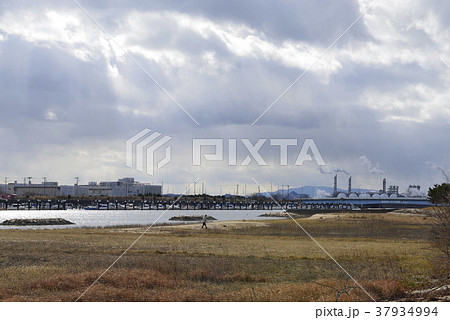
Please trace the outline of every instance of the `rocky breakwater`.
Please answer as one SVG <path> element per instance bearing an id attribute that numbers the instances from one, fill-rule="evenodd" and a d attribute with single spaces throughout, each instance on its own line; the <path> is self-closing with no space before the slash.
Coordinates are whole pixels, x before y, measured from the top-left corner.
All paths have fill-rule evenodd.
<path id="1" fill-rule="evenodd" d="M 7 226 L 35 226 L 56 225 L 68 225 L 75 224 L 71 222 L 61 218 L 45 218 L 43 219 L 15 219 L 5 220 L 4 222 L 0 223 L 0 225 Z"/>

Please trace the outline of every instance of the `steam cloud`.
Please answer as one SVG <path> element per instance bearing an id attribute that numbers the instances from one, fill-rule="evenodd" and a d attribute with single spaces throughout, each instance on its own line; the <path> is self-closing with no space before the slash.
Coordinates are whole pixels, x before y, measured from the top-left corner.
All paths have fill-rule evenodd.
<path id="1" fill-rule="evenodd" d="M 365 156 L 361 156 L 360 158 L 359 156 L 359 161 L 363 166 L 367 168 L 367 169 L 371 174 L 378 175 L 385 175 L 385 172 L 378 167 L 379 165 L 380 164 L 373 165 L 372 161 L 367 158 L 369 157 Z"/>
<path id="2" fill-rule="evenodd" d="M 319 167 L 320 173 L 325 174 L 330 174 L 343 173 L 347 175 L 351 175 L 350 174 L 347 170 L 338 168 L 331 168 L 331 170 L 329 171 L 324 170 L 322 167 Z"/>
<path id="3" fill-rule="evenodd" d="M 448 174 L 447 175 L 447 170 L 446 170 L 440 166 L 430 161 L 427 161 L 427 165 L 434 169 L 436 169 L 440 171 L 445 178 L 446 182 L 449 183 L 450 183 L 450 178 Z"/>
<path id="4" fill-rule="evenodd" d="M 319 188 L 316 192 L 316 193 L 315 197 L 318 198 L 323 198 L 331 196 L 332 195 L 324 190 L 320 189 Z"/>

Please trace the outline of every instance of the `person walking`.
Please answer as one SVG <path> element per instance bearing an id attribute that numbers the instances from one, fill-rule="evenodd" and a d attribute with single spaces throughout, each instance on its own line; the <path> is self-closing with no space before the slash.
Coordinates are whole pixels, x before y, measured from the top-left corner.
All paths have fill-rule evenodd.
<path id="1" fill-rule="evenodd" d="M 203 220 L 202 229 L 204 226 L 206 230 L 207 229 L 207 225 L 206 224 L 207 220 L 207 216 L 206 213 L 203 217 L 202 222 Z"/>

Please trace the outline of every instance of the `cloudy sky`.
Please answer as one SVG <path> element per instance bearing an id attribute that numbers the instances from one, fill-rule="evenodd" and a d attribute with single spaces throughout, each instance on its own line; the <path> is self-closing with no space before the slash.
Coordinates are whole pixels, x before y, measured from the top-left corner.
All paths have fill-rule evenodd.
<path id="1" fill-rule="evenodd" d="M 20 180 L 31 175 L 37 183 L 44 177 L 69 185 L 79 176 L 82 183 L 132 176 L 141 181 L 158 183 L 163 181 L 170 191 L 183 192 L 186 185 L 197 179 L 205 183 L 207 192 L 232 192 L 237 184 L 247 187 L 248 192 L 257 191 L 253 178 L 265 186 L 332 185 L 333 174 L 338 173 L 341 188 L 345 188 L 348 174 L 352 175 L 353 187 L 380 188 L 383 177 L 403 191 L 410 184 L 420 184 L 424 188 L 443 182 L 450 173 L 449 135 L 450 131 L 450 3 L 430 0 L 379 0 L 366 12 L 374 0 L 216 1 L 78 1 L 85 11 L 73 0 L 2 1 L 0 5 L 0 179 Z M 171 137 L 172 161 L 150 176 L 125 166 L 125 141 L 145 127 Z M 203 158 L 201 166 L 192 166 L 192 138 L 224 138 L 225 159 L 228 153 L 228 139 L 237 139 L 237 166 L 229 166 L 227 161 L 208 161 Z M 301 167 L 293 164 L 306 138 L 313 139 L 327 165 L 319 167 L 315 161 L 306 161 Z M 247 166 L 241 165 L 248 154 L 240 139 L 248 139 L 254 145 L 260 139 L 267 139 L 260 151 L 268 165 L 259 167 L 253 157 Z M 279 166 L 280 147 L 270 146 L 269 141 L 276 138 L 298 139 L 298 146 L 289 147 L 288 166 Z M 303 73 L 302 77 L 260 118 L 261 114 Z M 162 158 L 165 152 L 162 148 L 154 156 Z"/>

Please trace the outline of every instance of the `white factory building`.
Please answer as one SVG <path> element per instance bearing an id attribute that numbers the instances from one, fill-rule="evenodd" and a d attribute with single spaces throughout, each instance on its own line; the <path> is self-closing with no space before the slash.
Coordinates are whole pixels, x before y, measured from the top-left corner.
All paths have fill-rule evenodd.
<path id="1" fill-rule="evenodd" d="M 162 194 L 162 186 L 144 183 L 140 183 L 134 180 L 134 178 L 125 178 L 115 181 L 95 182 L 91 182 L 86 185 L 81 185 L 77 184 L 73 185 L 63 185 L 59 186 L 57 182 L 45 182 L 41 184 L 23 183 L 18 183 L 16 182 L 8 184 L 8 193 L 17 195 L 18 196 L 51 196 L 49 197 L 64 196 L 78 197 L 85 196 L 106 196 L 117 197 Z"/>
<path id="2" fill-rule="evenodd" d="M 23 183 L 19 183 L 16 181 L 13 183 L 9 183 L 7 189 L 8 194 L 12 194 L 18 196 L 39 196 L 56 197 L 61 195 L 61 188 L 57 182 L 44 182 L 41 184 Z"/>
<path id="3" fill-rule="evenodd" d="M 143 183 L 139 183 L 132 178 L 123 178 L 116 181 L 106 181 L 98 183 L 96 182 L 91 182 L 85 185 L 61 186 L 61 196 L 72 196 L 76 197 L 83 196 L 104 196 L 119 197 L 128 196 L 153 195 L 162 194 L 162 186 Z"/>

